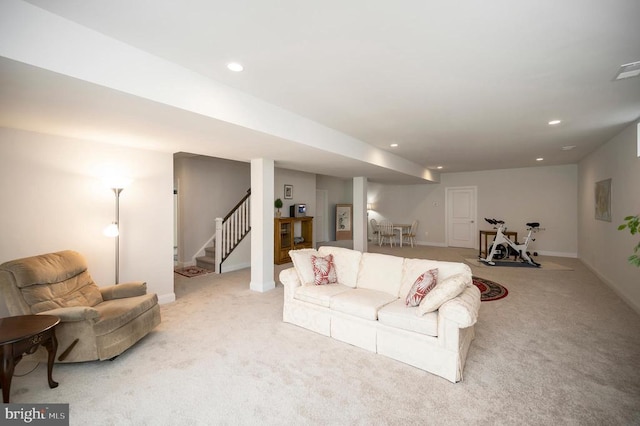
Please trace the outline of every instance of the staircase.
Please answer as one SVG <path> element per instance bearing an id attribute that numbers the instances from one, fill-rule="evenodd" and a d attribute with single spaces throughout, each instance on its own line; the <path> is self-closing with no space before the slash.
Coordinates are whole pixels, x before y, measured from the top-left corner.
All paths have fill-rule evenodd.
<path id="1" fill-rule="evenodd" d="M 214 235 L 210 240 L 214 245 L 204 248 L 205 256 L 196 257 L 196 266 L 220 273 L 222 264 L 250 231 L 250 201 L 251 189 L 248 189 L 246 194 L 224 218 L 216 218 L 216 230 Z"/>
<path id="2" fill-rule="evenodd" d="M 204 248 L 205 254 L 204 256 L 196 257 L 196 266 L 213 271 L 219 272 L 216 267 L 215 250 L 215 246 L 208 247 Z M 214 238 L 213 243 L 215 244 L 215 237 Z"/>

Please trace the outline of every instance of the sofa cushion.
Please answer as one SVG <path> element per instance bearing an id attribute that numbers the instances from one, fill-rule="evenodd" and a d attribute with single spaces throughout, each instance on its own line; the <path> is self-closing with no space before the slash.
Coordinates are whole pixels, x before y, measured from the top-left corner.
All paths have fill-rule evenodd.
<path id="1" fill-rule="evenodd" d="M 388 304 L 397 300 L 397 297 L 382 291 L 373 290 L 360 288 L 356 288 L 336 295 L 331 298 L 330 308 L 335 311 L 355 316 L 369 320 L 377 320 L 377 313 L 380 308 Z"/>
<path id="2" fill-rule="evenodd" d="M 383 307 L 378 312 L 378 321 L 382 324 L 392 327 L 436 337 L 438 334 L 438 312 L 431 312 L 421 316 L 416 315 L 417 307 L 407 307 L 404 303 L 402 299 L 398 300 Z"/>
<path id="3" fill-rule="evenodd" d="M 449 277 L 439 282 L 434 289 L 429 292 L 423 299 L 418 308 L 419 316 L 436 310 L 443 304 L 461 294 L 468 285 L 472 285 L 471 276 L 463 273 L 459 273 Z"/>
<path id="4" fill-rule="evenodd" d="M 305 285 L 296 288 L 293 298 L 299 300 L 328 308 L 331 304 L 331 298 L 337 294 L 339 294 L 351 289 L 352 288 L 341 284 L 326 284 L 324 285 Z"/>
<path id="5" fill-rule="evenodd" d="M 330 304 L 331 298 L 337 294 L 342 293 L 351 289 L 350 287 L 339 284 L 329 284 L 320 286 L 312 285 L 306 285 L 295 288 L 294 299 L 295 299 L 329 308 Z"/>
<path id="6" fill-rule="evenodd" d="M 359 268 L 362 255 L 360 251 L 348 249 L 340 247 L 326 246 L 322 246 L 317 250 L 321 256 L 325 256 L 329 254 L 333 255 L 333 259 L 337 274 L 338 282 L 344 285 L 354 288 L 356 287 Z"/>
<path id="7" fill-rule="evenodd" d="M 100 313 L 100 319 L 94 326 L 94 331 L 97 336 L 105 335 L 125 325 L 133 320 L 143 313 L 157 305 L 157 296 L 154 292 L 146 295 L 106 301 L 93 307 Z"/>
<path id="8" fill-rule="evenodd" d="M 316 256 L 312 255 L 311 257 L 314 274 L 314 285 L 320 285 L 333 284 L 337 283 L 337 277 L 335 267 L 333 261 L 333 256 L 330 254 L 325 257 Z"/>
<path id="9" fill-rule="evenodd" d="M 405 305 L 413 307 L 418 306 L 427 293 L 433 289 L 437 283 L 438 269 L 430 269 L 419 276 L 408 293 L 405 299 Z"/>
<path id="10" fill-rule="evenodd" d="M 398 297 L 402 276 L 404 258 L 395 256 L 373 253 L 363 253 L 357 280 L 357 288 L 373 290 L 384 292 L 397 298 Z"/>
<path id="11" fill-rule="evenodd" d="M 299 249 L 297 250 L 290 250 L 289 254 L 302 285 L 314 283 L 314 274 L 311 256 L 319 256 L 320 254 L 314 249 Z"/>
<path id="12" fill-rule="evenodd" d="M 465 263 L 439 261 L 424 259 L 414 259 L 408 258 L 404 260 L 401 287 L 399 293 L 399 298 L 405 298 L 417 278 L 425 271 L 436 268 L 438 269 L 438 283 L 452 275 L 459 273 L 467 273 L 471 276 L 471 270 Z"/>

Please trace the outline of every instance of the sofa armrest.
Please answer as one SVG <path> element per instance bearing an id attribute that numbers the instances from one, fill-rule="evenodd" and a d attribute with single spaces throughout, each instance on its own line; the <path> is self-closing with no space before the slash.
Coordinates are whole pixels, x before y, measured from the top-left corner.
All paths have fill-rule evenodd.
<path id="1" fill-rule="evenodd" d="M 61 322 L 77 322 L 87 320 L 93 320 L 94 322 L 100 318 L 100 314 L 95 308 L 84 306 L 75 306 L 71 307 L 66 307 L 58 308 L 38 313 L 40 315 L 51 315 L 59 317 Z"/>
<path id="2" fill-rule="evenodd" d="M 469 327 L 475 324 L 477 320 L 480 306 L 480 290 L 474 285 L 466 287 L 464 291 L 459 296 L 444 303 L 439 309 L 439 315 L 441 315 L 445 318 L 458 324 L 460 328 L 464 328 Z"/>
<path id="3" fill-rule="evenodd" d="M 279 275 L 280 282 L 283 284 L 285 291 L 285 299 L 292 299 L 296 288 L 302 286 L 295 268 L 292 267 L 281 271 Z"/>
<path id="4" fill-rule="evenodd" d="M 100 287 L 100 291 L 102 295 L 103 300 L 109 300 L 126 298 L 131 297 L 140 296 L 146 294 L 147 292 L 146 282 L 140 281 L 131 282 L 108 286 L 104 287 Z"/>

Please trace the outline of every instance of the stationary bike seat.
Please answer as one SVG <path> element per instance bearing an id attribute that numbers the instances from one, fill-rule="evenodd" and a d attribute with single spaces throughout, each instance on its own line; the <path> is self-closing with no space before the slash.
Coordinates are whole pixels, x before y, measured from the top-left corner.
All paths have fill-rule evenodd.
<path id="1" fill-rule="evenodd" d="M 540 223 L 538 222 L 533 222 L 529 223 L 526 223 L 526 226 L 534 228 L 538 228 L 540 225 Z"/>

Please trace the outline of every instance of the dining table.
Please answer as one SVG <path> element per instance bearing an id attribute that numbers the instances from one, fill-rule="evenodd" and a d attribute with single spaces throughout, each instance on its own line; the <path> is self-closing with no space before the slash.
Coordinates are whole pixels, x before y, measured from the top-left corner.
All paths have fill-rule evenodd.
<path id="1" fill-rule="evenodd" d="M 400 247 L 404 246 L 403 245 L 403 235 L 405 230 L 409 230 L 410 229 L 412 225 L 410 224 L 398 224 L 394 223 L 393 228 L 395 232 L 395 230 L 399 231 L 399 239 Z"/>

